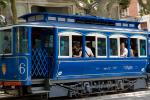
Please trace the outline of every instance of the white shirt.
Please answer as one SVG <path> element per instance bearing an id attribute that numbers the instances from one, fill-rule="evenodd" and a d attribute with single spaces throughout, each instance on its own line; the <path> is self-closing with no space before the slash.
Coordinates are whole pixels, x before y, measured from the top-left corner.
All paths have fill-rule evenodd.
<path id="1" fill-rule="evenodd" d="M 128 52 L 127 48 L 124 48 L 120 56 L 123 57 L 127 57 L 128 53 Z"/>
<path id="2" fill-rule="evenodd" d="M 91 49 L 86 46 L 85 49 L 86 53 L 85 51 L 85 57 L 93 57 L 94 55 Z"/>

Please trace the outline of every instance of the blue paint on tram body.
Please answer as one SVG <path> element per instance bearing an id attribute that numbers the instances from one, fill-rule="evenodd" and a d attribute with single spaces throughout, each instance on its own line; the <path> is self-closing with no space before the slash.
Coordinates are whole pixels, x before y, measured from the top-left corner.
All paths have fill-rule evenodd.
<path id="1" fill-rule="evenodd" d="M 99 81 L 105 79 L 104 83 L 108 79 L 114 80 L 124 80 L 120 82 L 132 79 L 130 81 L 143 79 L 142 82 L 144 83 L 147 78 L 147 72 L 149 68 L 149 53 L 148 49 L 149 44 L 148 42 L 149 38 L 148 36 L 149 32 L 138 29 L 139 22 L 134 22 L 110 19 L 98 17 L 88 16 L 66 15 L 57 14 L 41 13 L 32 13 L 34 14 L 29 14 L 19 17 L 26 20 L 27 22 L 16 25 L 5 27 L 0 28 L 1 33 L 0 44 L 0 53 L 0 67 L 1 71 L 0 76 L 0 80 L 3 82 L 21 82 L 23 86 L 32 86 L 32 80 L 45 79 L 52 81 L 60 81 L 61 84 L 65 81 L 70 80 L 68 82 L 79 82 L 83 79 L 89 83 L 94 81 L 95 79 Z M 87 43 L 90 43 L 93 48 L 94 57 L 86 57 L 86 49 L 85 47 Z M 74 57 L 73 46 L 79 44 L 82 52 L 82 57 Z M 120 45 L 123 41 L 128 51 L 128 57 L 120 57 L 121 52 L 120 49 L 121 49 Z M 131 56 L 131 47 L 133 50 L 134 57 Z M 5 44 L 7 48 L 3 47 L 3 43 Z M 113 80 L 111 83 L 115 83 Z M 9 41 L 9 43 L 5 43 Z M 86 91 L 90 92 L 89 90 Z"/>

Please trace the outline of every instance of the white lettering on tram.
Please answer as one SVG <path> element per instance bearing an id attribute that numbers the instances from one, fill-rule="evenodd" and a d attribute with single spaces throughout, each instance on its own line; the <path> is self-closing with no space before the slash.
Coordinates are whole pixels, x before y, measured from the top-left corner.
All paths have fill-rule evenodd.
<path id="1" fill-rule="evenodd" d="M 25 66 L 27 66 L 23 63 L 20 63 L 19 68 L 20 74 L 24 74 L 26 70 L 25 71 Z"/>

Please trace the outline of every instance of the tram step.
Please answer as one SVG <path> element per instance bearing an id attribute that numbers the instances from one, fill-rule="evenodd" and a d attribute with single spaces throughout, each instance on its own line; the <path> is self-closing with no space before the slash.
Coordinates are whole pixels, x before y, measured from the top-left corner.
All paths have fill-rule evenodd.
<path id="1" fill-rule="evenodd" d="M 39 91 L 32 91 L 33 94 L 38 94 L 49 93 L 51 91 L 45 90 L 41 90 Z"/>
<path id="2" fill-rule="evenodd" d="M 46 80 L 44 79 L 33 79 L 32 81 L 32 85 L 31 90 L 33 94 L 37 94 L 48 93 L 49 91 L 48 86 L 49 86 Z"/>
<path id="3" fill-rule="evenodd" d="M 44 84 L 45 80 L 43 79 L 33 79 L 32 82 L 33 86 L 35 84 Z"/>
<path id="4" fill-rule="evenodd" d="M 31 90 L 34 91 L 45 90 L 45 88 L 43 87 L 32 87 Z"/>
<path id="5" fill-rule="evenodd" d="M 48 93 L 50 91 L 44 88 L 46 87 L 41 87 L 43 86 L 39 87 L 32 87 L 31 89 L 33 94 L 44 93 Z"/>

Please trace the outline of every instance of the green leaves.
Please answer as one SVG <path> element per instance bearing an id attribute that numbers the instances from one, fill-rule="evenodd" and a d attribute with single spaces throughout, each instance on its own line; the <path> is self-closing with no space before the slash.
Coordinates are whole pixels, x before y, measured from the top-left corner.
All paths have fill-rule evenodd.
<path id="1" fill-rule="evenodd" d="M 0 0 L 0 7 L 4 8 L 8 5 L 8 1 L 6 0 Z"/>
<path id="2" fill-rule="evenodd" d="M 126 9 L 130 3 L 130 0 L 119 0 L 119 5 L 120 5 L 122 9 Z"/>
<path id="3" fill-rule="evenodd" d="M 85 3 L 90 4 L 91 4 L 97 0 L 83 0 Z"/>
<path id="4" fill-rule="evenodd" d="M 150 0 L 138 0 L 140 5 L 142 8 L 141 7 L 140 12 L 141 16 L 144 15 L 150 14 Z"/>

